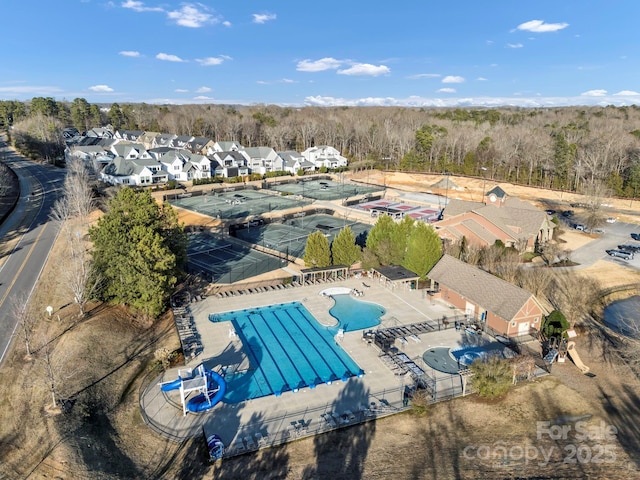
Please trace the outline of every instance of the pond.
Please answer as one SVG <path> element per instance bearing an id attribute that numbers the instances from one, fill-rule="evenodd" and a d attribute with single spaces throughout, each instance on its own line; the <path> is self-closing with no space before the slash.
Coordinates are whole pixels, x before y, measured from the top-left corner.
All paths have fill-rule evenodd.
<path id="1" fill-rule="evenodd" d="M 640 338 L 640 296 L 633 296 L 626 299 L 616 301 L 604 308 L 604 324 L 617 332 L 627 336 Z"/>

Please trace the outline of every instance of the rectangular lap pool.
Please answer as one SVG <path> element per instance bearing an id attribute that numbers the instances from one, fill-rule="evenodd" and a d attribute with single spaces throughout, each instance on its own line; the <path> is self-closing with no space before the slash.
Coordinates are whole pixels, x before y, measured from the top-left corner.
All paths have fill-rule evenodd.
<path id="1" fill-rule="evenodd" d="M 314 388 L 319 385 L 347 379 L 353 376 L 359 376 L 364 373 L 358 366 L 336 342 L 332 330 L 321 325 L 299 301 L 283 304 L 235 311 L 219 314 L 210 314 L 209 319 L 214 322 L 230 321 L 243 344 L 250 363 L 249 371 L 226 375 L 227 391 L 223 400 L 227 403 L 235 403 L 272 394 L 278 396 L 287 391 L 297 392 L 301 388 Z"/>

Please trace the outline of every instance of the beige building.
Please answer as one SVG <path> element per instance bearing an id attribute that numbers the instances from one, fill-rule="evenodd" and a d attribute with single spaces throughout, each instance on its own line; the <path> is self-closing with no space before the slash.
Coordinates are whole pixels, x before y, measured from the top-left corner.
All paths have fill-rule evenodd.
<path id="1" fill-rule="evenodd" d="M 529 334 L 534 330 L 539 330 L 545 310 L 533 294 L 482 270 L 445 254 L 427 275 L 437 296 L 459 309 L 465 311 L 469 318 L 484 324 L 498 333 L 509 337 Z"/>
<path id="2" fill-rule="evenodd" d="M 446 241 L 459 242 L 465 237 L 468 245 L 479 247 L 491 246 L 498 240 L 502 241 L 506 247 L 515 247 L 521 252 L 534 250 L 536 244 L 543 244 L 549 241 L 552 237 L 555 224 L 551 221 L 551 217 L 531 204 L 509 196 L 498 186 L 486 193 L 484 202 L 474 202 L 454 199 L 450 200 L 443 212 L 443 219 L 434 225 L 439 236 Z"/>

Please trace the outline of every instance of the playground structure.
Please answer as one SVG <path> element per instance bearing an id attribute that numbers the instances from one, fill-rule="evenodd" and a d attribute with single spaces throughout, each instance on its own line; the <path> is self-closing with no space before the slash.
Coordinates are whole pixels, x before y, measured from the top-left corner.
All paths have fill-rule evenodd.
<path id="1" fill-rule="evenodd" d="M 583 363 L 575 348 L 575 342 L 569 341 L 567 345 L 567 353 L 575 365 L 580 369 L 583 374 L 587 374 L 590 370 L 588 366 Z"/>
<path id="2" fill-rule="evenodd" d="M 195 413 L 208 410 L 212 408 L 221 401 L 226 391 L 226 383 L 221 375 L 214 371 L 206 369 L 202 364 L 194 369 L 188 368 L 179 370 L 177 379 L 159 384 L 161 389 L 164 392 L 175 390 L 179 390 L 181 403 L 183 408 L 183 415 L 187 415 L 187 411 Z M 195 396 L 187 400 L 190 395 L 197 392 Z"/>
<path id="3" fill-rule="evenodd" d="M 590 369 L 582 361 L 575 347 L 575 342 L 570 339 L 577 337 L 576 331 L 572 329 L 569 329 L 562 332 L 561 336 L 553 336 L 548 339 L 546 343 L 546 354 L 544 355 L 544 359 L 549 365 L 556 361 L 562 364 L 568 356 L 580 371 L 584 374 L 589 373 Z"/>

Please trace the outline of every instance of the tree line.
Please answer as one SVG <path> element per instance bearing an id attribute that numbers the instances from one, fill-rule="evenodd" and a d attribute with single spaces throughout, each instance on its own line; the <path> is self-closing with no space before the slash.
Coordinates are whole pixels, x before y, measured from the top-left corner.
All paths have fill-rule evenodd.
<path id="1" fill-rule="evenodd" d="M 15 143 L 34 143 L 37 151 L 48 157 L 58 154 L 63 147 L 62 128 L 72 126 L 81 131 L 109 124 L 115 129 L 150 131 L 210 138 L 215 141 L 234 140 L 246 146 L 269 146 L 279 151 L 291 149 L 301 151 L 315 145 L 332 145 L 348 158 L 355 169 L 362 167 L 484 176 L 494 181 L 504 181 L 582 193 L 595 185 L 605 187 L 614 195 L 635 198 L 640 192 L 640 108 L 633 106 L 538 108 L 452 109 L 388 107 L 281 107 L 273 105 L 207 105 L 89 104 L 85 99 L 77 98 L 70 102 L 58 102 L 51 98 L 37 97 L 28 102 L 0 101 L 0 126 L 11 126 Z"/>

